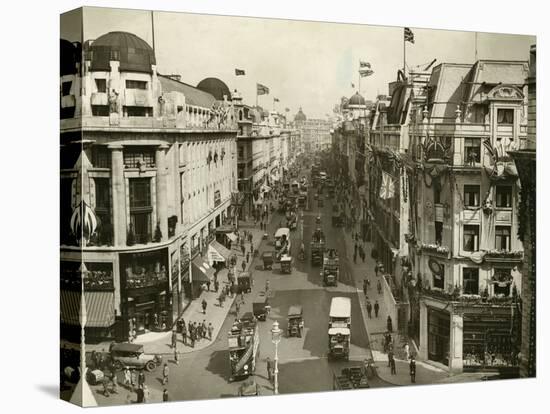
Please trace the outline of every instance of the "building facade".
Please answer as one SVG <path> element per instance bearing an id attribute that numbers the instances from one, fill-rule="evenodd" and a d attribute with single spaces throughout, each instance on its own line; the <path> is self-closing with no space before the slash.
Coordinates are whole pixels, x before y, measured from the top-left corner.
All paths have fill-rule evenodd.
<path id="1" fill-rule="evenodd" d="M 516 167 L 508 151 L 524 148 L 527 136 L 527 94 L 524 85 L 528 69 L 527 62 L 479 60 L 474 64 L 440 64 L 434 68 L 425 87 L 425 103 L 411 107 L 407 157 L 404 163 L 405 178 L 400 181 L 405 193 L 416 202 L 409 205 L 408 230 L 404 237 L 409 246 L 409 255 L 405 264 L 412 267 L 403 280 L 411 298 L 411 321 L 422 358 L 440 363 L 453 372 L 468 370 L 495 370 L 511 373 L 517 370 L 518 364 L 523 247 L 518 237 L 518 176 Z"/>
<path id="2" fill-rule="evenodd" d="M 294 122 L 295 128 L 299 130 L 301 135 L 302 152 L 317 152 L 323 150 L 330 150 L 331 146 L 331 132 L 332 124 L 330 120 L 320 119 L 307 119 L 307 117 L 302 110 L 300 107 L 298 112 L 294 118 Z"/>
<path id="3" fill-rule="evenodd" d="M 232 221 L 232 196 L 237 190 L 237 121 L 229 90 L 222 81 L 207 78 L 196 87 L 181 82 L 178 78 L 157 74 L 154 51 L 146 42 L 131 33 L 111 32 L 84 44 L 82 57 L 65 52 L 66 69 L 61 75 L 61 301 L 63 331 L 79 337 L 78 316 L 80 286 L 84 286 L 88 313 L 87 338 L 127 340 L 130 332 L 140 333 L 171 328 L 172 323 L 196 294 L 199 286 L 214 273 L 206 253 L 216 238 L 216 229 Z"/>

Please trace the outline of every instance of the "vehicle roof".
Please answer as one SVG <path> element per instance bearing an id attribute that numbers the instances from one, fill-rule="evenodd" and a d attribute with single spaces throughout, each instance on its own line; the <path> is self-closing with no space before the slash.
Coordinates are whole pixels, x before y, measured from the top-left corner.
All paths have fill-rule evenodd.
<path id="1" fill-rule="evenodd" d="M 250 272 L 240 272 L 238 276 L 238 278 L 250 277 Z"/>
<path id="2" fill-rule="evenodd" d="M 348 328 L 329 328 L 328 334 L 331 335 L 338 335 L 336 334 L 345 335 L 350 335 L 350 329 Z"/>
<path id="3" fill-rule="evenodd" d="M 278 229 L 275 234 L 275 238 L 280 237 L 281 237 L 284 235 L 288 236 L 290 233 L 290 232 L 289 228 L 285 227 Z"/>
<path id="4" fill-rule="evenodd" d="M 143 351 L 143 345 L 130 343 L 120 343 L 118 344 L 114 344 L 110 351 L 114 351 L 133 352 L 138 352 Z"/>
<path id="5" fill-rule="evenodd" d="M 343 318 L 351 316 L 351 299 L 347 297 L 334 297 L 331 302 L 330 311 L 330 317 Z"/>
<path id="6" fill-rule="evenodd" d="M 291 256 L 286 255 L 282 255 L 280 261 L 283 262 L 291 262 L 292 259 Z"/>
<path id="7" fill-rule="evenodd" d="M 301 316 L 303 312 L 303 309 L 301 305 L 293 305 L 289 307 L 287 315 L 290 316 Z"/>

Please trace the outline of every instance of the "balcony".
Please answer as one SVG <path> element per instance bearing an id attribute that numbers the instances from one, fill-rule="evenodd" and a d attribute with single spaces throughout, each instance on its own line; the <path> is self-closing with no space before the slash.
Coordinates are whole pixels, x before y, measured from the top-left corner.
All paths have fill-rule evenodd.
<path id="1" fill-rule="evenodd" d="M 517 298 L 513 295 L 509 296 L 488 296 L 487 294 L 481 295 L 465 294 L 461 293 L 461 289 L 457 286 L 450 292 L 437 289 L 432 289 L 428 287 L 421 287 L 421 294 L 423 297 L 443 302 L 452 303 L 454 307 L 477 307 L 496 306 L 507 307 L 517 302 Z"/>
<path id="2" fill-rule="evenodd" d="M 518 251 L 496 250 L 490 250 L 486 252 L 485 251 L 484 260 L 490 263 L 519 263 L 523 261 L 524 256 L 523 251 Z"/>

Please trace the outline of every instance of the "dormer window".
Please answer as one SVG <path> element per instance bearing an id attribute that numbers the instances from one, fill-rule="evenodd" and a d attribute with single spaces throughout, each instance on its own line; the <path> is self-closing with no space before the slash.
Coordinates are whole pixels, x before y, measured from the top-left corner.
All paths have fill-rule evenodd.
<path id="1" fill-rule="evenodd" d="M 514 110 L 509 108 L 505 109 L 503 108 L 499 108 L 501 109 L 497 109 L 497 123 L 500 125 L 512 125 L 514 122 Z"/>

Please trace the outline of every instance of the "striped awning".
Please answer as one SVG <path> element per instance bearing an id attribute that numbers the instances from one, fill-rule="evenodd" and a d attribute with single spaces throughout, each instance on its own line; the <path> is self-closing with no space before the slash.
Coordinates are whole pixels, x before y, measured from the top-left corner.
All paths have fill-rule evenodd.
<path id="1" fill-rule="evenodd" d="M 210 281 L 214 274 L 214 270 L 209 264 L 204 261 L 202 257 L 198 256 L 193 260 L 192 265 L 192 282 L 206 282 Z"/>
<path id="2" fill-rule="evenodd" d="M 109 327 L 113 325 L 115 321 L 114 296 L 114 292 L 110 291 L 107 292 L 95 291 L 93 292 L 85 292 L 86 316 L 86 327 Z M 61 303 L 60 307 L 61 315 L 61 322 L 70 325 L 80 325 L 79 315 L 81 299 L 81 291 L 69 291 L 61 290 Z"/>

